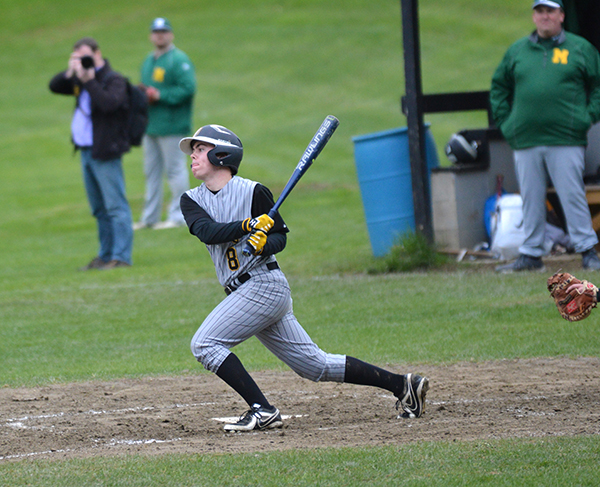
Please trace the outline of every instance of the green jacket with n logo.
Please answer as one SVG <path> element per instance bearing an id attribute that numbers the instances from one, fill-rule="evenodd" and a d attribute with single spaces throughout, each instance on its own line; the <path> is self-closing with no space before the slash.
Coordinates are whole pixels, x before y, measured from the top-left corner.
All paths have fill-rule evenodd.
<path id="1" fill-rule="evenodd" d="M 141 68 L 141 81 L 144 85 L 156 87 L 160 92 L 160 99 L 155 103 L 150 104 L 148 110 L 149 120 L 146 133 L 151 136 L 186 135 L 192 132 L 193 104 L 193 99 L 196 89 L 195 69 L 188 56 L 181 50 L 173 46 L 171 49 L 157 58 L 152 52 L 147 56 Z"/>
<path id="2" fill-rule="evenodd" d="M 513 149 L 523 149 L 536 146 L 587 145 L 587 132 L 592 124 L 600 120 L 600 55 L 594 46 L 582 37 L 564 31 L 553 39 L 540 39 L 536 32 L 515 42 L 509 48 L 493 76 L 490 94 L 490 102 L 495 123 Z"/>

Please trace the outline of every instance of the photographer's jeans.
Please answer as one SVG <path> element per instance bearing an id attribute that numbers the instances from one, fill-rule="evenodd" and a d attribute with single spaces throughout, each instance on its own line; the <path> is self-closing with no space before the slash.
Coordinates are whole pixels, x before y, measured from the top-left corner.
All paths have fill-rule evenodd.
<path id="1" fill-rule="evenodd" d="M 81 156 L 83 177 L 88 199 L 93 215 L 97 219 L 100 248 L 98 255 L 103 261 L 117 260 L 132 264 L 133 231 L 131 210 L 126 195 L 124 177 L 121 158 L 110 160 L 98 160 L 91 157 L 91 149 L 81 149 Z"/>

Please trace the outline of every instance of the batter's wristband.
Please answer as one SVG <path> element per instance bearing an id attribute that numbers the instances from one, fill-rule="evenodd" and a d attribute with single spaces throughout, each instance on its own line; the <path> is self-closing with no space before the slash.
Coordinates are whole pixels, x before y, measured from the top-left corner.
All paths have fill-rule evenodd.
<path id="1" fill-rule="evenodd" d="M 251 218 L 248 218 L 242 221 L 242 230 L 247 233 L 251 233 L 252 229 L 252 227 L 250 227 L 250 224 Z"/>

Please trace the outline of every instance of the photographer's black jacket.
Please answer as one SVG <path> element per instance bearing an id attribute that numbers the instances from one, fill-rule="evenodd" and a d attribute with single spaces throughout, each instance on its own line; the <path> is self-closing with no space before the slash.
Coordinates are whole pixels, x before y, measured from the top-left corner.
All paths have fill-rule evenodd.
<path id="1" fill-rule="evenodd" d="M 50 80 L 49 87 L 52 92 L 59 94 L 76 96 L 78 104 L 80 94 L 83 88 L 90 94 L 92 107 L 93 140 L 92 155 L 94 159 L 105 160 L 116 159 L 129 150 L 130 146 L 126 130 L 128 102 L 128 96 L 125 78 L 111 69 L 109 62 L 105 60 L 104 66 L 96 72 L 95 78 L 83 84 L 77 77 L 65 78 L 66 71 L 57 74 Z"/>

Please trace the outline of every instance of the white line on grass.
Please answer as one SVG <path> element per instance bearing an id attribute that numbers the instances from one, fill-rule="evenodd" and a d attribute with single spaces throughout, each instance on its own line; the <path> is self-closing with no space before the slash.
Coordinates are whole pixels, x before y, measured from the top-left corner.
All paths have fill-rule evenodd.
<path id="1" fill-rule="evenodd" d="M 163 288 L 167 286 L 176 287 L 187 286 L 212 285 L 219 286 L 213 277 L 209 277 L 190 281 L 177 280 L 179 281 L 164 281 L 119 283 L 101 284 L 81 284 L 75 287 L 54 287 L 50 286 L 45 289 L 32 288 L 7 291 L 0 291 L 0 296 L 7 295 L 13 296 L 17 294 L 25 295 L 32 294 L 38 295 L 43 292 L 54 295 L 61 292 L 70 293 L 73 289 L 84 290 L 90 290 L 105 289 L 109 287 L 113 289 L 157 288 Z M 365 274 L 358 274 L 351 276 L 336 274 L 295 278 L 293 279 L 297 282 L 343 281 L 360 281 L 376 279 L 379 280 L 397 280 L 404 278 L 393 274 L 373 276 Z"/>

